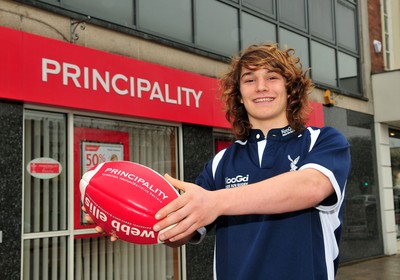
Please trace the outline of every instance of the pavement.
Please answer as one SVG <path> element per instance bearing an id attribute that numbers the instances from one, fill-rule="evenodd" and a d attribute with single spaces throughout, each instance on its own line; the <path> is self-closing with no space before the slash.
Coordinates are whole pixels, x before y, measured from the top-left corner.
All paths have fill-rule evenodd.
<path id="1" fill-rule="evenodd" d="M 389 256 L 383 256 L 375 258 L 343 265 L 339 266 L 339 268 L 335 279 L 338 280 L 400 280 L 400 251 L 398 254 Z"/>

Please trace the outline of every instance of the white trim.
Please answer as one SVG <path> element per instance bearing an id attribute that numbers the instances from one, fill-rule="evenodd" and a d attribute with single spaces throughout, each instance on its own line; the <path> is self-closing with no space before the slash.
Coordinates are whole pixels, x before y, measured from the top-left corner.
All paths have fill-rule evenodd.
<path id="1" fill-rule="evenodd" d="M 75 262 L 74 261 L 75 250 L 74 245 L 74 217 L 73 213 L 74 205 L 74 152 L 73 154 L 74 142 L 73 140 L 74 136 L 74 116 L 72 112 L 67 114 L 67 128 L 66 126 L 67 134 L 67 147 L 68 155 L 67 162 L 69 172 L 67 172 L 68 188 L 68 224 L 69 233 L 70 233 L 68 240 L 68 250 L 67 255 L 68 261 L 67 270 L 67 279 L 72 280 L 74 279 Z"/>
<path id="2" fill-rule="evenodd" d="M 51 231 L 47 232 L 31 233 L 27 233 L 22 235 L 24 240 L 30 240 L 38 238 L 45 238 L 58 237 L 67 236 L 71 233 L 67 230 L 63 231 Z M 90 231 L 89 233 L 91 233 Z M 93 229 L 92 230 L 93 232 Z"/>
<path id="3" fill-rule="evenodd" d="M 320 133 L 320 129 L 317 129 L 315 130 L 310 127 L 307 127 L 308 131 L 309 130 L 311 138 L 311 144 L 310 142 L 309 153 L 312 150 L 318 138 Z"/>
<path id="4" fill-rule="evenodd" d="M 24 178 L 25 170 L 25 166 L 22 166 L 21 174 L 22 182 L 21 187 L 22 185 L 22 198 L 21 196 L 22 202 L 21 201 L 22 208 L 19 210 L 22 212 L 21 215 L 21 245 L 20 252 L 21 252 L 20 256 L 21 256 L 20 260 L 21 260 L 20 272 L 21 278 L 22 279 L 24 268 L 24 223 L 25 217 L 24 213 L 25 205 L 25 201 L 24 197 L 25 193 L 25 182 Z M 22 120 L 23 118 L 22 124 L 23 122 L 22 129 L 23 129 L 22 136 L 23 141 L 22 148 L 22 165 L 24 165 L 25 161 L 25 118 L 26 112 L 24 107 L 23 110 L 23 115 Z"/>
<path id="5" fill-rule="evenodd" d="M 212 172 L 213 178 L 215 181 L 215 176 L 217 168 L 223 156 L 226 151 L 226 149 L 224 149 L 217 153 L 217 154 L 214 158 L 212 162 Z"/>
<path id="6" fill-rule="evenodd" d="M 183 129 L 181 124 L 180 124 L 177 129 L 178 133 L 178 137 L 176 137 L 176 142 L 175 144 L 177 148 L 176 151 L 177 154 L 175 156 L 178 162 L 177 171 L 178 172 L 177 177 L 181 180 L 185 179 L 184 174 L 184 168 L 183 147 Z M 186 245 L 182 245 L 180 250 L 178 250 L 178 257 L 181 261 L 178 261 L 180 269 L 180 275 L 178 275 L 178 279 L 187 280 L 187 268 L 186 249 Z"/>
<path id="7" fill-rule="evenodd" d="M 178 248 L 178 253 L 181 259 L 181 260 L 179 263 L 180 271 L 180 275 L 178 275 L 179 278 L 177 279 L 187 280 L 187 270 L 186 249 L 186 245 L 184 245 L 180 247 L 180 251 Z"/>
<path id="8" fill-rule="evenodd" d="M 337 242 L 336 243 L 335 231 L 340 225 L 340 221 L 338 216 L 339 210 L 333 213 L 329 213 L 321 211 L 319 213 L 323 234 L 325 253 L 325 261 L 326 263 L 328 280 L 334 280 L 335 276 L 334 265 L 334 260 L 338 257 L 339 253 L 339 248 Z"/>
<path id="9" fill-rule="evenodd" d="M 327 212 L 332 211 L 336 209 L 340 206 L 344 196 L 341 191 L 340 187 L 332 171 L 320 165 L 312 163 L 301 166 L 299 170 L 310 169 L 314 169 L 319 171 L 325 175 L 330 181 L 334 189 L 335 193 L 337 197 L 337 201 L 335 205 L 327 206 L 319 205 L 314 208 L 318 209 L 318 210 Z"/>
<path id="10" fill-rule="evenodd" d="M 215 237 L 214 246 L 213 257 L 214 255 L 213 260 L 213 279 L 216 280 L 217 280 L 217 276 L 216 261 L 216 253 L 217 247 L 216 249 L 217 245 L 216 236 Z"/>
<path id="11" fill-rule="evenodd" d="M 257 142 L 258 151 L 259 163 L 261 169 L 261 167 L 263 155 L 267 142 L 267 141 L 265 138 L 264 140 Z"/>

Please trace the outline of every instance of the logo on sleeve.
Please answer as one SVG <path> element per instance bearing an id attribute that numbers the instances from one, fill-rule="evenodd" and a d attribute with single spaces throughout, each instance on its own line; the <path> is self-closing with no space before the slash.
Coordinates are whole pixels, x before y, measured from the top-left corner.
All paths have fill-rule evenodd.
<path id="1" fill-rule="evenodd" d="M 244 176 L 243 175 L 239 175 L 235 177 L 229 178 L 230 177 L 225 177 L 225 188 L 233 188 L 241 186 L 248 185 L 249 178 L 249 174 L 248 174 Z"/>

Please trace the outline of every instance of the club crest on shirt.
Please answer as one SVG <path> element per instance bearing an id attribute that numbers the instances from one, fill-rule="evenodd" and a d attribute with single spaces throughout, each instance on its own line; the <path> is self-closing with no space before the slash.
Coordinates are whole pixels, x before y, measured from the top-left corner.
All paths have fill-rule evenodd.
<path id="1" fill-rule="evenodd" d="M 226 177 L 225 178 L 225 188 L 233 188 L 241 186 L 248 185 L 249 178 L 249 174 L 245 175 L 238 175 L 235 177 L 230 177 L 232 178 Z"/>
<path id="2" fill-rule="evenodd" d="M 293 160 L 289 154 L 288 157 L 288 158 L 290 162 L 290 171 L 296 171 L 298 168 L 298 166 L 296 165 L 298 162 L 300 158 L 300 156 L 299 156 Z"/>

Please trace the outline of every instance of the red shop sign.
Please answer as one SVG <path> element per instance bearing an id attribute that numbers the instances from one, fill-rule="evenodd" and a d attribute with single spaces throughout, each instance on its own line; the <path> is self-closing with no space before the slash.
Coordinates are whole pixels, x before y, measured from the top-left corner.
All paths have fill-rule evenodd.
<path id="1" fill-rule="evenodd" d="M 0 36 L 2 40 L 0 47 L 0 60 L 3 64 L 0 68 L 0 98 L 86 110 L 177 122 L 183 122 L 225 128 L 229 127 L 224 115 L 219 97 L 216 79 L 134 59 L 55 40 L 8 28 L 0 27 Z M 312 125 L 323 125 L 322 105 L 316 103 L 314 107 L 318 121 Z"/>

